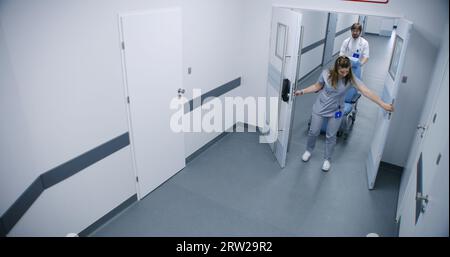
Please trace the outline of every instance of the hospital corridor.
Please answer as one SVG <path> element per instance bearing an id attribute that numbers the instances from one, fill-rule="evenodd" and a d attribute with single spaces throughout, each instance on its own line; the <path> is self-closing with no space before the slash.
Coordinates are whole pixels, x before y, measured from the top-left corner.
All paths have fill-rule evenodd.
<path id="1" fill-rule="evenodd" d="M 317 151 L 308 163 L 302 163 L 300 156 L 305 147 L 307 123 L 311 108 L 302 111 L 303 106 L 311 107 L 316 96 L 312 94 L 311 99 L 304 99 L 305 103 L 297 103 L 297 107 L 291 148 L 288 157 L 288 165 L 282 170 L 275 161 L 266 145 L 258 143 L 258 134 L 250 132 L 242 133 L 229 133 L 193 160 L 181 171 L 141 201 L 130 207 L 109 223 L 91 235 L 94 236 L 238 236 L 365 236 L 370 233 L 376 233 L 383 236 L 396 236 L 398 232 L 394 218 L 401 172 L 391 167 L 382 167 L 376 191 L 367 191 L 366 173 L 362 172 L 372 136 L 374 119 L 377 108 L 370 103 L 361 103 L 357 121 L 348 142 L 338 142 L 333 170 L 328 174 L 320 171 L 324 141 L 324 134 L 317 144 Z M 369 39 L 373 48 L 373 56 L 370 61 L 374 67 L 385 59 L 382 52 L 389 38 L 372 36 Z M 313 74 L 307 84 L 316 81 L 320 72 Z M 383 87 L 374 80 L 373 87 Z M 365 74 L 371 73 L 371 67 L 367 67 Z"/>
<path id="2" fill-rule="evenodd" d="M 449 185 L 448 88 L 449 32 L 448 1 L 440 0 L 341 1 L 337 0 L 306 1 L 256 0 L 97 1 L 85 9 L 85 1 L 40 0 L 35 2 L 0 0 L 0 105 L 2 119 L 0 132 L 0 237 L 449 237 Z M 313 115 L 317 115 L 317 105 L 326 104 L 324 99 L 338 91 L 341 82 L 352 87 L 325 108 L 336 108 L 329 120 L 341 120 L 335 134 L 336 142 L 329 160 L 328 152 L 333 141 L 332 129 L 323 123 L 310 157 L 304 158 L 311 141 Z M 345 39 L 360 47 L 348 56 L 341 51 L 351 48 Z M 307 91 L 314 85 L 322 85 L 319 91 Z M 333 73 L 339 80 L 331 88 Z"/>

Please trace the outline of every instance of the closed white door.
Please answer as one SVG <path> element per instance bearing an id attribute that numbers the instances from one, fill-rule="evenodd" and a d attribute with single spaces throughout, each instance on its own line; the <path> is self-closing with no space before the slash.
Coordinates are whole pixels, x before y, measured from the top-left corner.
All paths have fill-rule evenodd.
<path id="1" fill-rule="evenodd" d="M 270 133 L 268 134 L 267 139 L 273 152 L 281 167 L 285 167 L 290 133 L 290 126 L 292 119 L 292 109 L 294 100 L 293 93 L 295 89 L 298 78 L 298 70 L 300 62 L 301 41 L 302 27 L 301 29 L 302 14 L 288 9 L 282 8 L 274 7 L 272 13 L 268 77 L 266 92 L 268 101 L 266 113 L 266 124 Z M 277 99 L 275 106 L 270 104 L 269 98 Z M 276 113 L 276 118 L 271 114 Z"/>
<path id="2" fill-rule="evenodd" d="M 407 46 L 409 41 L 410 35 L 412 28 L 412 22 L 401 18 L 396 30 L 394 30 L 391 37 L 395 38 L 390 64 L 389 71 L 385 80 L 385 83 L 381 97 L 384 102 L 393 103 L 395 108 L 395 101 L 400 83 L 403 68 L 406 55 Z M 373 189 L 374 187 L 382 155 L 386 142 L 391 120 L 391 113 L 389 113 L 380 108 L 378 112 L 377 123 L 375 130 L 368 157 L 366 161 L 366 167 L 369 189 Z"/>
<path id="3" fill-rule="evenodd" d="M 137 176 L 138 197 L 141 199 L 176 173 L 185 167 L 184 140 L 184 133 L 174 133 L 170 127 L 170 118 L 174 111 L 170 109 L 171 99 L 177 97 L 177 90 L 182 87 L 182 35 L 181 8 L 161 9 L 146 12 L 121 15 L 120 20 L 123 44 L 123 57 L 125 78 L 129 100 L 129 109 L 131 144 Z"/>

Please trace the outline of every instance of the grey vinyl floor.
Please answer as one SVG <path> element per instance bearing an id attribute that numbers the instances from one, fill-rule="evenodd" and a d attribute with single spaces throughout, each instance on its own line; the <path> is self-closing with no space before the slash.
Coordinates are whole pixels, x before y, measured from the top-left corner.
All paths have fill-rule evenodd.
<path id="1" fill-rule="evenodd" d="M 317 95 L 298 96 L 296 103 L 292 139 L 285 169 L 280 169 L 268 145 L 258 143 L 258 133 L 229 133 L 193 160 L 181 171 L 142 200 L 135 203 L 94 232 L 90 236 L 351 236 L 365 236 L 370 233 L 376 233 L 382 236 L 398 236 L 398 230 L 395 221 L 395 214 L 401 174 L 397 171 L 384 169 L 380 170 L 374 190 L 368 190 L 364 164 L 369 150 L 378 106 L 363 97 L 359 101 L 359 112 L 352 133 L 346 141 L 339 139 L 334 153 L 331 170 L 327 173 L 321 171 L 325 137 L 320 135 L 310 161 L 305 163 L 299 158 L 306 146 L 307 122 L 311 112 L 312 105 Z M 389 62 L 386 49 L 389 39 L 375 36 L 366 36 L 371 46 L 371 58 L 364 71 L 363 78 L 367 86 L 379 94 L 382 89 Z M 315 82 L 320 70 L 305 80 L 301 87 L 305 87 Z"/>

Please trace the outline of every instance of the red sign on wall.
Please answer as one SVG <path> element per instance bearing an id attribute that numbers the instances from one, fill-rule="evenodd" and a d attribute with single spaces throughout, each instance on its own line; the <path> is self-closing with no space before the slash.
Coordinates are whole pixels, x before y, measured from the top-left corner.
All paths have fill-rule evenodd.
<path id="1" fill-rule="evenodd" d="M 345 0 L 343 1 L 349 1 L 360 2 L 373 3 L 386 4 L 390 1 L 388 0 Z"/>

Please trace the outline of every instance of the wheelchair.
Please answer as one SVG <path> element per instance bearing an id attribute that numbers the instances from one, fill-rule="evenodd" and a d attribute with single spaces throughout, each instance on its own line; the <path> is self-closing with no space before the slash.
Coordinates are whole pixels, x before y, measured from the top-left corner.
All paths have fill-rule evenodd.
<path id="1" fill-rule="evenodd" d="M 344 108 L 342 117 L 342 121 L 339 129 L 337 133 L 337 137 L 341 137 L 345 140 L 347 139 L 352 129 L 356 119 L 357 111 L 358 113 L 357 104 L 359 99 L 362 95 L 353 87 L 351 87 L 346 94 L 344 104 Z M 324 121 L 321 129 L 321 133 L 326 133 L 327 123 L 329 122 Z M 311 125 L 311 116 L 308 123 L 308 132 Z"/>

